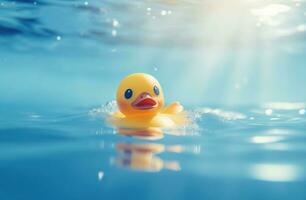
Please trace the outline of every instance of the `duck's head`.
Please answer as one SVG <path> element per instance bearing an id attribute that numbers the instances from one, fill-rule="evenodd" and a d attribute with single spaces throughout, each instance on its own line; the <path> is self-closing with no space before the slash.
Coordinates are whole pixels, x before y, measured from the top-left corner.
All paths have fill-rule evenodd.
<path id="1" fill-rule="evenodd" d="M 120 111 L 126 116 L 146 115 L 151 116 L 149 115 L 154 115 L 163 107 L 164 103 L 164 99 L 162 89 L 158 81 L 152 76 L 147 74 L 141 73 L 136 73 L 128 76 L 124 78 L 121 82 L 117 91 L 117 103 Z"/>

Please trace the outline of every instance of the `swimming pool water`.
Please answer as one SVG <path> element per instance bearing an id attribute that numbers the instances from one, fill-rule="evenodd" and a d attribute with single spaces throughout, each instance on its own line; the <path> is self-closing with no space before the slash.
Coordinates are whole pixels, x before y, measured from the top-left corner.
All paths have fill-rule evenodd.
<path id="1" fill-rule="evenodd" d="M 234 109 L 206 108 L 188 109 L 192 113 L 197 126 L 178 135 L 164 132 L 164 138 L 156 140 L 132 138 L 120 135 L 112 128 L 103 123 L 103 116 L 98 109 L 75 109 L 65 113 L 23 112 L 15 113 L 1 120 L 1 166 L 1 199 L 99 199 L 103 198 L 112 199 L 206 199 L 225 199 L 229 198 L 242 199 L 304 199 L 305 173 L 305 127 L 305 104 L 272 104 L 260 107 L 242 108 Z"/>
<path id="2" fill-rule="evenodd" d="M 305 1 L 261 0 L 205 1 L 191 0 L 140 1 L 90 0 L 86 1 L 72 0 L 1 0 L 0 5 L 0 195 L 0 200 L 109 199 L 281 199 L 305 200 L 306 180 L 306 134 L 305 52 L 306 46 Z M 128 73 L 143 72 L 154 75 L 162 85 L 167 103 L 177 100 L 184 105 L 192 119 L 193 124 L 178 130 L 164 130 L 163 138 L 139 138 L 123 136 L 105 122 L 106 114 L 115 107 L 113 100 L 120 80 Z"/>

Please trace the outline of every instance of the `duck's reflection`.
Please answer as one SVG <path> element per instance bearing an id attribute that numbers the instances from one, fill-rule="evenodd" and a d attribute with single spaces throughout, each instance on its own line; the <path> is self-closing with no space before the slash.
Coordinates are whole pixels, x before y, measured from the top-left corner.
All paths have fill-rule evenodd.
<path id="1" fill-rule="evenodd" d="M 153 140 L 160 139 L 164 137 L 164 135 L 161 129 L 157 128 L 153 128 L 135 129 L 119 128 L 118 127 L 117 132 L 122 135 L 134 137 L 149 140 Z"/>
<path id="2" fill-rule="evenodd" d="M 180 171 L 180 164 L 176 161 L 166 161 L 162 159 L 156 155 L 165 151 L 165 146 L 160 144 L 149 143 L 143 144 L 137 144 L 121 143 L 117 144 L 116 148 L 119 153 L 115 159 L 115 164 L 119 166 L 124 167 L 130 168 L 136 170 L 146 171 L 153 172 L 158 172 L 163 169 L 167 169 L 176 171 Z"/>
<path id="3" fill-rule="evenodd" d="M 138 170 L 152 172 L 158 172 L 163 169 L 167 169 L 176 171 L 180 171 L 180 164 L 176 161 L 169 161 L 161 159 L 158 155 L 164 152 L 168 152 L 179 153 L 183 151 L 183 148 L 179 145 L 166 146 L 162 144 L 152 143 L 118 143 L 116 146 L 117 154 L 116 158 L 113 160 L 115 165 L 122 167 L 129 168 L 134 170 Z M 135 130 L 129 129 L 119 129 L 118 131 L 120 134 L 137 137 L 141 137 L 143 139 L 150 139 L 148 140 L 157 139 L 163 137 L 163 134 L 161 130 L 155 129 L 149 128 L 151 129 L 139 129 Z"/>

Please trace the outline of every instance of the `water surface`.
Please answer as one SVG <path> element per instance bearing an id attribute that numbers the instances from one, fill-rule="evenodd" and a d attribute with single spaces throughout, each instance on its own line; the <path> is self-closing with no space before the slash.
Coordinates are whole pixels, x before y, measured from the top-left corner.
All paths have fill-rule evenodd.
<path id="1" fill-rule="evenodd" d="M 116 130 L 104 123 L 104 115 L 98 107 L 94 109 L 75 109 L 65 113 L 23 112 L 12 114 L 10 120 L 1 118 L 1 152 L 0 156 L 1 180 L 1 199 L 82 199 L 87 198 L 96 199 L 105 198 L 120 199 L 125 198 L 136 199 L 187 199 L 192 198 L 225 199 L 229 198 L 246 199 L 269 199 L 273 198 L 282 199 L 304 199 L 305 173 L 305 131 L 306 121 L 304 104 L 272 104 L 259 107 L 250 107 L 234 109 L 225 109 L 209 107 L 188 110 L 193 114 L 196 123 L 193 127 L 175 134 L 168 130 L 164 130 L 164 138 L 155 140 L 148 138 L 139 139 L 118 134 Z"/>

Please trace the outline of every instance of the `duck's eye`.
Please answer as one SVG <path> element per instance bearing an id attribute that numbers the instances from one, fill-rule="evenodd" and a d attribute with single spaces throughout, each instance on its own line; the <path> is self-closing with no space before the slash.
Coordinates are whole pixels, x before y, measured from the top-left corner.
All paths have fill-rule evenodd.
<path id="1" fill-rule="evenodd" d="M 159 93 L 159 88 L 156 86 L 155 85 L 153 89 L 155 94 L 158 95 L 159 95 L 160 91 Z"/>
<path id="2" fill-rule="evenodd" d="M 124 95 L 126 99 L 130 99 L 132 97 L 133 93 L 134 92 L 130 89 L 128 89 L 126 90 Z"/>

